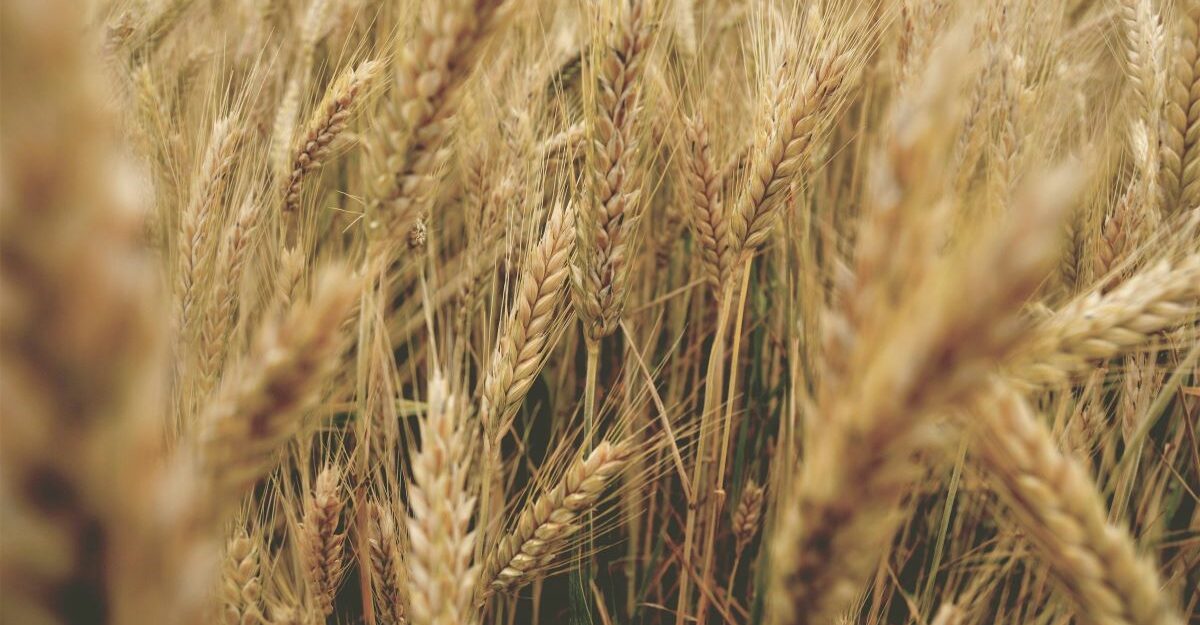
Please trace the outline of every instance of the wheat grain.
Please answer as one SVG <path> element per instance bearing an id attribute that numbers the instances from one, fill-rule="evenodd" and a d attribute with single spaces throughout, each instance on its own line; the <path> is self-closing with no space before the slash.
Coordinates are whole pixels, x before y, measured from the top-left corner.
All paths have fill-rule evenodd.
<path id="1" fill-rule="evenodd" d="M 550 216 L 541 240 L 526 260 L 517 289 L 517 300 L 500 337 L 500 342 L 492 357 L 491 365 L 482 384 L 481 415 L 488 436 L 495 438 L 506 430 L 513 414 L 533 382 L 554 343 L 555 324 L 562 316 L 574 236 L 568 208 L 559 206 Z"/>

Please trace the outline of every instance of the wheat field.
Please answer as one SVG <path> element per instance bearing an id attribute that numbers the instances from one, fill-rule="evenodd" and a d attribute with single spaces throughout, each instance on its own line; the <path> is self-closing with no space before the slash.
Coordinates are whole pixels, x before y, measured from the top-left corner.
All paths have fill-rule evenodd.
<path id="1" fill-rule="evenodd" d="M 3 0 L 0 16 L 0 622 L 13 625 L 617 625 L 1185 625 L 1200 616 L 1200 0 Z"/>

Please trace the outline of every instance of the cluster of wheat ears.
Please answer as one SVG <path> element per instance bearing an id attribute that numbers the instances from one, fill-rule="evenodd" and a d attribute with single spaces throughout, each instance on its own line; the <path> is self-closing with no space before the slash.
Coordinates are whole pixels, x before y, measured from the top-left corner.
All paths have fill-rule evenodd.
<path id="1" fill-rule="evenodd" d="M 610 624 L 924 625 L 1009 624 L 1184 625 L 1200 608 L 1200 0 L 4 0 L 0 5 L 0 148 L 0 621 L 15 624 L 425 625 Z"/>

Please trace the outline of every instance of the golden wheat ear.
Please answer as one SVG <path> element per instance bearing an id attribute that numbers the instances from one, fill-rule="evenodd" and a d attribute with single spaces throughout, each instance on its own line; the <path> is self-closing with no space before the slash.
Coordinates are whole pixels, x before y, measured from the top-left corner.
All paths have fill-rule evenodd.
<path id="1" fill-rule="evenodd" d="M 470 528 L 475 510 L 475 499 L 471 492 L 472 482 L 469 472 L 472 461 L 468 453 L 471 444 L 465 422 L 465 407 L 458 396 L 453 394 L 446 380 L 436 373 L 430 378 L 426 411 L 420 423 L 421 444 L 411 461 L 411 480 L 409 484 L 409 513 L 407 521 L 410 549 L 405 555 L 408 581 L 409 614 L 414 625 L 451 625 L 469 620 L 475 608 L 471 601 L 479 571 L 472 558 L 476 549 L 475 532 Z"/>
<path id="2" fill-rule="evenodd" d="M 1060 589 L 1069 596 L 1079 612 L 1092 622 L 1149 625 L 1179 625 L 1183 623 L 1161 591 L 1161 582 L 1151 562 L 1139 556 L 1128 531 L 1110 524 L 1103 500 L 1084 468 L 1056 447 L 1051 433 L 1037 420 L 1025 400 L 1010 389 L 998 386 L 976 405 L 975 448 L 984 467 L 1003 492 L 1026 536 L 1036 545 L 1061 582 Z"/>
<path id="3" fill-rule="evenodd" d="M 341 326 L 357 299 L 358 285 L 348 272 L 339 268 L 329 268 L 319 275 L 311 299 L 302 305 L 295 306 L 281 319 L 268 319 L 259 334 L 255 346 L 247 360 L 224 381 L 216 396 L 201 415 L 199 451 L 202 468 L 210 485 L 213 506 L 230 506 L 274 466 L 285 443 L 300 430 L 305 413 L 319 401 L 323 385 L 333 371 L 342 343 Z"/>
<path id="4" fill-rule="evenodd" d="M 496 591 L 513 592 L 546 573 L 554 559 L 562 555 L 568 538 L 582 527 L 581 516 L 595 506 L 609 481 L 623 469 L 633 449 L 622 442 L 614 445 L 606 441 L 601 443 L 589 454 L 570 465 L 558 483 L 527 506 L 521 513 L 513 530 L 500 539 L 495 549 L 488 555 L 480 579 L 480 591 L 487 596 Z"/>

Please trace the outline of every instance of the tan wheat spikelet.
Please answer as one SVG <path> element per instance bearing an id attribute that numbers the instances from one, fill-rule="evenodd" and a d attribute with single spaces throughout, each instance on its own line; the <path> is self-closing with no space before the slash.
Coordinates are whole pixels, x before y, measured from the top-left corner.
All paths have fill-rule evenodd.
<path id="1" fill-rule="evenodd" d="M 780 209 L 795 178 L 806 165 L 817 136 L 831 112 L 836 108 L 851 58 L 851 50 L 833 48 L 824 53 L 809 72 L 802 74 L 793 82 L 781 77 L 777 79 L 770 130 L 760 135 L 766 139 L 752 160 L 745 187 L 728 213 L 727 252 L 725 258 L 728 263 L 737 263 L 753 253 L 766 239 L 778 218 Z M 794 71 L 795 59 L 782 65 L 779 72 Z M 722 272 L 723 279 L 728 278 L 732 267 L 727 263 Z"/>
<path id="2" fill-rule="evenodd" d="M 109 105 L 98 82 L 105 70 L 92 60 L 79 5 L 57 0 L 14 0 L 0 4 L 0 71 L 4 76 L 0 154 L 0 386 L 0 572 L 0 620 L 16 623 L 69 623 L 83 619 L 129 624 L 129 592 L 148 592 L 147 605 L 170 602 L 171 583 L 182 572 L 168 570 L 135 589 L 142 576 L 125 565 L 150 552 L 176 546 L 136 532 L 146 521 L 128 512 L 146 495 L 138 487 L 161 472 L 157 457 L 146 459 L 144 452 L 165 439 L 155 380 L 167 363 L 158 356 L 165 327 L 155 294 L 160 268 L 151 264 L 141 239 L 144 206 L 132 201 L 128 190 L 138 184 L 126 150 L 115 144 Z"/>
<path id="3" fill-rule="evenodd" d="M 201 328 L 201 340 L 200 344 L 201 360 L 198 377 L 201 382 L 199 394 L 204 397 L 215 385 L 229 349 L 230 334 L 238 312 L 239 289 L 250 254 L 250 248 L 257 233 L 262 211 L 258 203 L 252 200 L 244 203 L 235 220 L 225 232 L 216 263 L 218 277 L 213 284 L 212 305 L 206 309 Z"/>
<path id="4" fill-rule="evenodd" d="M 1123 32 L 1124 56 L 1126 75 L 1130 82 L 1134 100 L 1133 117 L 1155 126 L 1152 131 L 1157 132 L 1156 123 L 1163 91 L 1164 70 L 1163 59 L 1164 36 L 1161 20 L 1150 0 L 1115 0 Z"/>
<path id="5" fill-rule="evenodd" d="M 1200 205 L 1200 99 L 1200 0 L 1186 0 L 1179 9 L 1178 28 L 1170 55 L 1159 157 L 1161 162 L 1160 175 L 1160 187 L 1162 194 L 1162 206 L 1165 211 L 1181 211 Z"/>
<path id="6" fill-rule="evenodd" d="M 714 289 L 720 287 L 721 267 L 728 264 L 728 260 L 723 258 L 726 253 L 726 224 L 720 199 L 720 178 L 711 157 L 708 133 L 703 117 L 697 114 L 685 119 L 686 149 L 681 160 L 688 184 L 687 189 L 690 202 L 687 213 L 688 221 L 701 256 L 701 270 L 704 277 Z"/>
<path id="7" fill-rule="evenodd" d="M 734 513 L 733 522 L 733 529 L 737 544 L 738 551 L 742 550 L 753 538 L 758 529 L 761 517 L 765 490 L 751 479 L 744 488 L 740 499 Z"/>
<path id="8" fill-rule="evenodd" d="M 237 371 L 226 378 L 216 397 L 201 416 L 200 457 L 211 483 L 215 505 L 228 505 L 256 481 L 271 467 L 280 448 L 300 428 L 302 415 L 318 399 L 322 384 L 335 365 L 341 342 L 340 325 L 357 298 L 357 283 L 342 270 L 329 268 L 319 278 L 312 299 L 304 305 L 293 307 L 282 320 L 268 319 L 249 358 Z"/>
<path id="9" fill-rule="evenodd" d="M 176 326 L 182 335 L 188 332 L 195 302 L 197 282 L 204 276 L 217 249 L 216 222 L 227 180 L 232 168 L 238 142 L 238 132 L 233 118 L 225 117 L 214 123 L 209 144 L 194 180 L 187 205 L 183 210 L 180 223 L 178 262 L 178 279 L 176 287 Z"/>
<path id="10" fill-rule="evenodd" d="M 323 468 L 317 476 L 311 495 L 306 497 L 299 541 L 307 590 L 318 612 L 323 616 L 329 616 L 333 610 L 333 601 L 344 571 L 343 566 L 345 531 L 339 532 L 342 509 L 345 505 L 341 469 L 335 464 L 329 464 Z"/>
<path id="11" fill-rule="evenodd" d="M 631 448 L 623 443 L 612 444 L 606 441 L 600 443 L 587 457 L 578 459 L 569 467 L 554 488 L 542 494 L 522 511 L 512 532 L 502 538 L 487 559 L 481 577 L 481 592 L 488 594 L 494 591 L 512 592 L 546 573 L 552 561 L 561 554 L 568 538 L 580 528 L 579 516 L 595 506 L 610 479 L 621 471 L 631 454 Z"/>
<path id="12" fill-rule="evenodd" d="M 328 14 L 329 0 L 311 0 L 299 30 L 295 63 L 289 71 L 289 77 L 273 121 L 271 137 L 270 162 L 272 174 L 279 180 L 285 180 L 291 175 L 295 128 L 301 105 L 301 97 L 307 94 L 312 72 L 315 49 Z M 279 0 L 264 0 L 263 12 L 279 13 L 279 7 L 272 8 L 266 5 L 275 3 Z M 273 17 L 264 16 L 263 20 L 272 21 Z"/>
<path id="13" fill-rule="evenodd" d="M 393 204 L 390 212 L 405 218 L 415 204 L 424 200 L 434 181 L 433 177 L 444 157 L 445 144 L 450 131 L 448 124 L 456 108 L 459 88 L 471 70 L 472 64 L 490 33 L 499 26 L 496 15 L 504 0 L 451 0 L 431 6 L 408 45 L 397 59 L 395 116 L 406 128 L 405 136 L 388 149 L 385 191 L 382 199 Z"/>
<path id="14" fill-rule="evenodd" d="M 1062 583 L 1060 588 L 1074 601 L 1076 608 L 1089 622 L 1146 625 L 1183 625 L 1161 592 L 1157 573 L 1151 563 L 1139 557 L 1129 533 L 1108 523 L 1104 503 L 1084 469 L 1057 448 L 1051 434 L 1035 418 L 1026 402 L 1012 391 L 998 386 L 979 406 L 976 441 L 982 463 L 1004 493 L 1027 537 L 1037 546 Z"/>
<path id="15" fill-rule="evenodd" d="M 946 258 L 909 294 L 896 317 L 871 334 L 876 341 L 861 345 L 851 357 L 850 393 L 833 394 L 819 410 L 825 413 L 790 489 L 772 544 L 772 583 L 769 594 L 767 622 L 776 625 L 820 623 L 833 619 L 853 600 L 895 527 L 898 502 L 906 486 L 921 472 L 912 456 L 939 440 L 927 417 L 932 412 L 960 404 L 982 389 L 988 369 L 1013 352 L 1023 331 L 1019 309 L 1051 268 L 1058 239 L 1057 224 L 1074 184 L 1060 174 L 1019 206 L 1003 228 L 986 236 L 962 266 Z M 968 289 L 974 294 L 968 303 L 960 295 Z"/>

